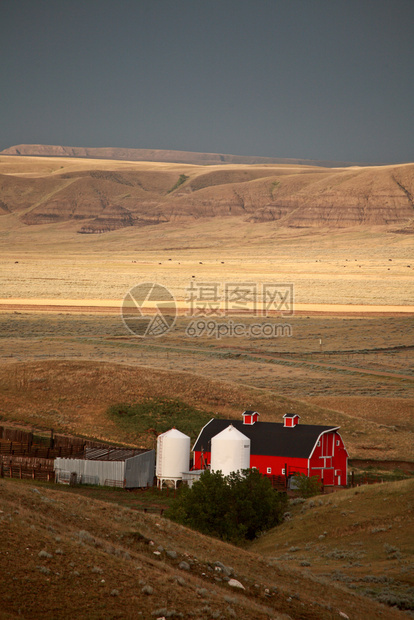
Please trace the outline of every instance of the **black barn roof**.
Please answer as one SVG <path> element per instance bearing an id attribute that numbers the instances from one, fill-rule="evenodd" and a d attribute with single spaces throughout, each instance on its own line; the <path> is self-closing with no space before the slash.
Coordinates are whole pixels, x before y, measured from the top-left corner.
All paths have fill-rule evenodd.
<path id="1" fill-rule="evenodd" d="M 257 422 L 252 425 L 245 425 L 241 420 L 217 419 L 212 419 L 201 431 L 193 447 L 193 451 L 199 451 L 210 452 L 212 438 L 230 425 L 234 427 L 251 440 L 251 454 L 297 458 L 309 458 L 320 435 L 325 432 L 337 430 L 337 426 L 299 425 L 292 427 L 285 427 L 283 423 Z"/>

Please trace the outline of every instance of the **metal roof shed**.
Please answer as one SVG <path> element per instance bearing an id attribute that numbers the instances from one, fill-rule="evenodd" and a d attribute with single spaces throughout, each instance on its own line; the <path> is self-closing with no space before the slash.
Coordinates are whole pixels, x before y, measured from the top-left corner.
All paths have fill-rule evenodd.
<path id="1" fill-rule="evenodd" d="M 153 485 L 155 469 L 155 450 L 139 450 L 112 448 L 86 448 L 82 458 L 56 458 L 54 464 L 57 482 L 69 483 L 72 474 L 77 483 L 90 484 L 95 484 L 103 486 L 117 486 L 127 488 L 133 488 L 144 487 Z"/>

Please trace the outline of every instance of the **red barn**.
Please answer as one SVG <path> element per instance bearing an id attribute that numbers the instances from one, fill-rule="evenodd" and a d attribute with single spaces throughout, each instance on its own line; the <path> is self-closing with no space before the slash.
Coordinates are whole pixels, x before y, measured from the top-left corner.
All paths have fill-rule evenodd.
<path id="1" fill-rule="evenodd" d="M 296 473 L 303 473 L 309 476 L 319 476 L 325 485 L 345 486 L 347 482 L 347 472 L 348 454 L 337 427 L 299 424 L 300 415 L 294 414 L 284 414 L 282 423 L 260 422 L 257 411 L 244 411 L 243 420 L 213 419 L 203 427 L 193 447 L 194 455 L 194 469 L 204 469 L 210 466 L 211 458 L 211 439 L 230 425 L 234 427 L 250 440 L 250 467 L 258 469 L 263 475 L 288 477 Z"/>

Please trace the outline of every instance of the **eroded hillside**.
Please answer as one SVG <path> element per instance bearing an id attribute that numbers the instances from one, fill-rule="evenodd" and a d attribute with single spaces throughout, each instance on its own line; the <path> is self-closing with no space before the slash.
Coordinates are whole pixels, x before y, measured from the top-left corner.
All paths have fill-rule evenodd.
<path id="1" fill-rule="evenodd" d="M 195 221 L 201 219 L 242 217 L 247 224 L 269 223 L 269 226 L 306 229 L 387 226 L 395 232 L 412 233 L 414 217 L 414 164 L 375 167 L 329 168 L 295 165 L 237 165 L 201 166 L 178 164 L 84 160 L 64 158 L 28 158 L 0 156 L 0 217 L 15 213 L 21 222 L 29 226 L 73 221 L 79 222 L 78 233 L 101 233 L 123 228 Z"/>

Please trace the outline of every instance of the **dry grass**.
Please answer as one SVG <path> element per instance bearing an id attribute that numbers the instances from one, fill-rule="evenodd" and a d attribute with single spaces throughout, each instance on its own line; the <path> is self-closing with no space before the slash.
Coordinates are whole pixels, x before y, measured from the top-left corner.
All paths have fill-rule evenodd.
<path id="1" fill-rule="evenodd" d="M 360 239 L 358 234 L 343 236 L 342 243 L 354 244 L 355 249 L 339 248 L 330 252 L 321 248 L 319 244 L 320 238 L 297 240 L 282 249 L 277 239 L 265 239 L 261 230 L 251 246 L 247 245 L 242 255 L 235 249 L 218 249 L 229 240 L 230 228 L 222 228 L 213 222 L 184 227 L 188 241 L 184 241 L 182 226 L 179 231 L 170 226 L 164 231 L 134 230 L 115 231 L 104 239 L 100 236 L 87 237 L 75 234 L 66 224 L 58 225 L 60 242 L 53 242 L 47 227 L 27 227 L 21 224 L 18 229 L 7 232 L 6 221 L 11 217 L 0 218 L 9 251 L 1 256 L 1 274 L 2 298 L 122 299 L 132 286 L 144 281 L 155 281 L 167 286 L 178 299 L 184 299 L 193 274 L 198 282 L 235 282 L 252 281 L 258 284 L 269 282 L 293 282 L 295 287 L 295 301 L 299 304 L 303 303 L 389 305 L 414 305 L 411 290 L 412 271 L 410 257 L 411 248 L 404 243 L 396 243 L 392 249 L 383 249 L 379 255 L 369 257 L 375 242 L 380 243 L 380 234 L 367 240 Z M 246 244 L 242 236 L 248 233 L 246 226 L 241 224 L 241 243 Z M 149 234 L 153 235 L 152 250 L 148 250 Z M 332 233 L 332 243 L 340 242 Z M 191 246 L 184 249 L 185 242 Z"/>
<path id="2" fill-rule="evenodd" d="M 119 429 L 106 413 L 108 405 L 122 402 L 133 402 L 143 397 L 179 397 L 190 405 L 228 417 L 239 417 L 242 411 L 255 402 L 262 400 L 255 392 L 224 381 L 216 381 L 185 372 L 164 371 L 144 366 L 134 367 L 118 364 L 87 362 L 61 361 L 17 364 L 9 364 L 0 369 L 2 392 L 1 414 L 3 419 L 38 425 L 44 428 L 54 427 L 74 433 L 92 436 L 100 439 L 152 445 L 154 435 L 134 436 Z M 291 408 L 292 404 L 286 399 L 273 396 L 272 416 L 281 415 L 287 407 Z"/>
<path id="3" fill-rule="evenodd" d="M 142 396 L 180 397 L 191 405 L 229 417 L 238 417 L 245 408 L 256 407 L 267 420 L 279 421 L 286 411 L 298 411 L 305 423 L 340 425 L 351 457 L 397 460 L 412 460 L 413 407 L 414 397 L 410 349 L 403 349 L 404 342 L 410 341 L 413 324 L 408 317 L 391 318 L 348 319 L 315 317 L 293 319 L 293 337 L 276 340 L 187 338 L 185 334 L 186 319 L 180 319 L 175 330 L 164 338 L 145 341 L 127 335 L 119 316 L 47 314 L 0 314 L 0 382 L 2 399 L 0 413 L 4 419 L 104 438 L 110 441 L 141 442 L 147 439 L 123 434 L 104 415 L 109 404 L 124 401 L 131 402 Z M 319 351 L 319 337 L 323 338 L 324 352 Z"/>
<path id="4" fill-rule="evenodd" d="M 414 479 L 403 481 L 371 485 L 340 492 L 327 496 L 314 498 L 303 503 L 292 503 L 290 509 L 290 519 L 264 536 L 252 545 L 251 549 L 286 565 L 292 567 L 308 566 L 313 575 L 321 575 L 378 599 L 388 594 L 389 600 L 400 600 L 401 608 L 414 609 L 414 581 L 413 577 L 414 545 L 412 530 L 414 523 Z M 404 607 L 404 600 L 409 601 L 410 607 Z"/>
<path id="5" fill-rule="evenodd" d="M 344 614 L 356 620 L 364 620 L 369 617 L 396 618 L 404 617 L 396 610 L 384 607 L 353 592 L 344 595 L 344 589 L 322 578 L 309 576 L 306 571 L 286 568 L 253 552 L 238 549 L 188 530 L 159 517 L 51 489 L 46 486 L 11 480 L 0 480 L 0 521 L 5 535 L 0 538 L 0 549 L 2 557 L 2 578 L 0 585 L 1 617 L 16 618 L 22 614 L 27 618 L 58 617 L 118 618 L 159 617 L 175 610 L 175 617 L 262 619 L 275 618 L 305 618 L 309 620 L 326 620 Z M 214 568 L 216 560 L 232 567 L 237 579 L 243 583 L 245 590 L 231 589 Z M 181 561 L 187 561 L 189 571 L 179 567 Z"/>
<path id="6" fill-rule="evenodd" d="M 306 399 L 309 403 L 319 406 L 340 411 L 357 419 L 364 418 L 364 419 L 374 421 L 379 424 L 389 426 L 391 430 L 395 431 L 399 428 L 413 432 L 414 428 L 414 399 L 376 397 L 376 399 L 356 396 L 341 397 L 323 396 Z"/>
<path id="7" fill-rule="evenodd" d="M 123 349 L 118 363 L 98 361 L 100 349 L 93 345 L 95 359 L 88 361 L 62 360 L 61 354 L 55 361 L 42 361 L 19 363 L 7 363 L 0 367 L 1 402 L 0 414 L 5 421 L 34 425 L 44 429 L 53 428 L 63 431 L 113 441 L 153 446 L 153 435 L 132 435 L 117 427 L 106 413 L 108 405 L 123 402 L 133 402 L 143 397 L 178 397 L 187 403 L 205 411 L 231 418 L 240 418 L 241 412 L 250 407 L 260 411 L 263 420 L 279 422 L 284 413 L 294 411 L 302 415 L 302 423 L 339 425 L 351 457 L 397 460 L 412 460 L 412 417 L 397 429 L 384 424 L 382 420 L 370 419 L 362 409 L 358 414 L 319 407 L 296 398 L 293 389 L 289 397 L 281 395 L 273 375 L 273 389 L 257 386 L 248 387 L 252 379 L 242 373 L 250 367 L 236 359 L 229 362 L 224 358 L 202 360 L 192 354 L 185 356 L 145 349 L 139 354 Z M 259 370 L 258 384 L 262 383 L 268 368 L 251 361 L 252 370 Z M 218 380 L 217 375 L 233 377 L 238 381 Z M 370 399 L 365 399 L 366 409 L 370 407 Z M 182 370 L 176 369 L 181 359 Z M 106 351 L 101 357 L 110 357 Z M 288 379 L 296 384 L 298 379 Z M 72 349 L 68 357 L 75 355 Z"/>
<path id="8" fill-rule="evenodd" d="M 405 235 L 387 235 L 388 244 L 383 247 L 384 233 L 329 233 L 310 236 L 298 232 L 296 237 L 291 232 L 284 237 L 283 231 L 273 231 L 268 225 L 258 224 L 252 232 L 252 226 L 242 222 L 211 220 L 183 225 L 171 224 L 140 229 L 131 228 L 102 235 L 77 235 L 74 222 L 55 224 L 52 236 L 48 225 L 30 226 L 16 223 L 14 215 L 0 217 L 0 228 L 5 244 L 0 259 L 1 298 L 121 300 L 130 288 L 141 282 L 154 281 L 168 287 L 177 299 L 184 300 L 191 282 L 217 282 L 223 286 L 227 282 L 253 282 L 257 284 L 278 282 L 294 284 L 295 302 L 299 304 L 343 304 L 377 306 L 414 306 L 411 283 L 413 278 L 412 247 Z"/>

